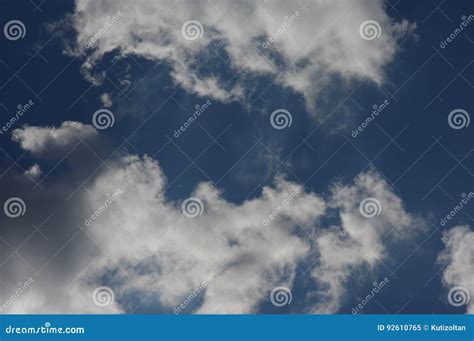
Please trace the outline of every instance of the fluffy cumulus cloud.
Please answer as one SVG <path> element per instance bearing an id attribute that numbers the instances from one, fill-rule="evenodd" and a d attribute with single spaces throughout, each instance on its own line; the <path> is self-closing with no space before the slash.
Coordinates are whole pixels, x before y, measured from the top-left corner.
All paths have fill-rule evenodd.
<path id="1" fill-rule="evenodd" d="M 383 66 L 391 60 L 396 52 L 399 39 L 413 30 L 414 26 L 406 21 L 396 22 L 386 14 L 383 1 L 354 1 L 350 0 L 336 1 L 317 0 L 309 1 L 245 1 L 223 0 L 219 1 L 197 0 L 190 7 L 188 1 L 153 1 L 139 0 L 127 2 L 108 0 L 95 1 L 77 0 L 73 21 L 77 33 L 76 52 L 88 55 L 82 69 L 90 80 L 97 81 L 100 75 L 94 73 L 95 65 L 105 54 L 116 51 L 123 56 L 133 54 L 152 60 L 165 61 L 171 66 L 173 80 L 189 92 L 223 101 L 239 100 L 245 103 L 249 81 L 258 76 L 271 76 L 276 83 L 289 88 L 305 96 L 308 108 L 314 112 L 317 96 L 329 83 L 334 76 L 346 81 L 367 79 L 379 85 L 384 81 Z M 232 82 L 222 75 L 229 73 L 217 68 L 211 73 L 204 71 L 203 64 L 215 57 L 213 52 L 221 46 L 224 53 L 219 57 L 228 60 L 228 66 L 234 75 Z M 364 34 L 364 40 L 359 32 L 362 24 L 371 21 Z"/>
<path id="2" fill-rule="evenodd" d="M 43 172 L 38 164 L 34 164 L 34 165 L 29 168 L 29 169 L 24 172 L 25 175 L 32 178 L 37 178 L 41 176 Z"/>
<path id="3" fill-rule="evenodd" d="M 86 187 L 70 200 L 64 202 L 64 190 L 51 191 L 48 195 L 60 196 L 47 202 L 60 201 L 57 220 L 52 219 L 47 225 L 56 225 L 58 244 L 41 250 L 29 249 L 27 259 L 41 258 L 41 252 L 55 252 L 46 266 L 40 263 L 41 271 L 29 289 L 11 301 L 8 290 L 0 291 L 0 299 L 10 303 L 2 308 L 7 312 L 79 312 L 88 313 L 131 312 L 142 309 L 171 312 L 185 301 L 184 312 L 209 313 L 251 313 L 260 311 L 261 304 L 268 301 L 271 290 L 279 285 L 293 289 L 298 268 L 311 273 L 316 290 L 310 289 L 307 303 L 313 312 L 336 312 L 344 302 L 346 282 L 352 270 L 363 269 L 375 270 L 378 262 L 390 257 L 389 244 L 416 233 L 423 225 L 417 218 L 406 212 L 401 201 L 382 178 L 370 171 L 360 175 L 345 187 L 336 183 L 327 196 L 309 192 L 299 184 L 277 177 L 272 186 L 264 187 L 260 195 L 239 204 L 225 200 L 219 190 L 210 183 L 200 183 L 190 196 L 194 202 L 169 200 L 166 196 L 167 180 L 158 162 L 146 156 L 126 155 L 111 161 L 87 183 Z M 102 285 L 112 288 L 115 298 L 114 303 L 103 307 L 94 303 L 93 291 Z M 377 198 L 381 207 L 372 218 L 361 214 L 358 206 L 367 197 Z M 31 268 L 9 264 L 5 271 L 12 274 L 13 284 L 31 276 Z M 31 216 L 46 194 L 42 194 L 37 203 L 33 197 L 28 200 L 28 211 Z M 199 299 L 188 300 L 197 288 L 202 288 Z M 13 262 L 17 257 L 9 255 L 6 263 Z M 392 232 L 390 239 L 383 237 Z"/>
<path id="4" fill-rule="evenodd" d="M 474 260 L 474 231 L 468 226 L 457 226 L 445 232 L 443 236 L 443 241 L 445 245 L 445 250 L 440 254 L 439 259 L 446 267 L 443 272 L 442 278 L 445 286 L 448 290 L 448 300 L 451 304 L 458 305 L 467 305 L 467 313 L 474 314 L 474 272 L 473 268 Z"/>
<path id="5" fill-rule="evenodd" d="M 97 135 L 97 131 L 92 126 L 83 124 L 79 122 L 69 121 L 65 121 L 58 127 L 44 127 L 26 126 L 14 130 L 12 134 L 12 139 L 20 144 L 21 148 L 34 154 L 42 154 L 55 151 L 59 149 L 68 149 L 81 140 L 90 138 Z"/>
<path id="6" fill-rule="evenodd" d="M 423 220 L 406 212 L 401 199 L 394 194 L 388 184 L 378 176 L 371 172 L 358 176 L 354 181 L 354 186 L 346 187 L 338 184 L 333 187 L 330 205 L 339 211 L 340 224 L 325 230 L 318 236 L 316 242 L 320 255 L 320 262 L 312 272 L 312 276 L 321 284 L 321 289 L 317 294 L 319 301 L 313 311 L 320 313 L 335 313 L 342 302 L 345 289 L 344 284 L 355 267 L 370 270 L 391 256 L 388 252 L 389 248 L 402 240 L 409 240 L 426 227 Z"/>

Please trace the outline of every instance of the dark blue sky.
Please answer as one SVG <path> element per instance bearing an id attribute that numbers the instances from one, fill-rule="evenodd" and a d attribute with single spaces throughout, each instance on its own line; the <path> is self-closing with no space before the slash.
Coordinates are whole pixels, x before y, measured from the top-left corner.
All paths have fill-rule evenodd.
<path id="1" fill-rule="evenodd" d="M 302 94 L 272 83 L 272 78 L 260 77 L 247 84 L 253 91 L 250 107 L 238 102 L 222 103 L 214 99 L 209 109 L 180 138 L 173 138 L 173 133 L 187 119 L 195 104 L 202 104 L 208 99 L 191 94 L 172 81 L 169 65 L 133 55 L 116 61 L 114 51 L 104 57 L 97 66 L 98 70 L 107 70 L 107 78 L 100 86 L 91 86 L 81 72 L 82 58 L 69 55 L 63 51 L 74 40 L 75 32 L 59 23 L 73 12 L 73 3 L 68 1 L 47 1 L 35 7 L 31 1 L 2 1 L 0 7 L 2 27 L 9 20 L 18 19 L 27 24 L 26 38 L 16 41 L 0 39 L 0 116 L 6 123 L 18 104 L 33 100 L 35 104 L 22 118 L 18 125 L 57 126 L 64 121 L 78 121 L 90 125 L 93 113 L 102 105 L 99 99 L 102 93 L 115 93 L 111 109 L 115 115 L 114 129 L 103 130 L 97 156 L 83 149 L 80 161 L 84 173 L 68 179 L 78 184 L 100 164 L 97 157 L 106 159 L 116 152 L 147 154 L 158 160 L 168 179 L 167 198 L 183 201 L 201 181 L 212 181 L 226 200 L 236 203 L 260 196 L 263 185 L 271 185 L 276 174 L 285 174 L 287 179 L 303 184 L 308 191 L 327 194 L 329 184 L 335 181 L 348 184 L 362 171 L 374 169 L 391 185 L 393 192 L 403 200 L 407 212 L 419 215 L 428 220 L 428 228 L 412 242 L 388 249 L 392 258 L 377 269 L 377 279 L 390 278 L 390 288 L 382 292 L 364 308 L 363 313 L 462 313 L 464 308 L 455 308 L 445 303 L 446 290 L 441 283 L 441 265 L 435 260 L 443 247 L 441 237 L 444 230 L 463 224 L 474 226 L 474 205 L 467 206 L 443 227 L 439 222 L 461 199 L 462 193 L 474 192 L 473 124 L 458 130 L 449 127 L 448 116 L 452 110 L 462 108 L 472 116 L 474 105 L 472 98 L 474 87 L 474 23 L 443 49 L 439 45 L 459 24 L 463 15 L 474 14 L 474 2 L 467 0 L 452 2 L 417 1 L 388 1 L 385 10 L 396 22 L 405 19 L 416 24 L 415 33 L 401 42 L 393 60 L 384 67 L 385 79 L 382 87 L 363 79 L 347 81 L 336 77 L 317 99 L 318 118 L 309 113 Z M 1 157 L 0 168 L 3 174 L 16 159 L 13 169 L 27 170 L 35 160 L 6 134 L 0 136 L 1 148 L 9 154 Z M 293 290 L 293 305 L 286 310 L 277 309 L 268 302 L 262 305 L 262 312 L 301 312 L 310 284 L 302 266 L 298 271 Z M 55 168 L 57 160 L 45 161 L 40 165 L 46 176 L 41 186 L 51 186 L 73 172 L 74 165 L 65 163 Z M 362 283 L 349 279 L 347 299 L 339 312 L 348 313 L 367 293 L 373 280 Z M 215 45 L 204 73 L 221 73 L 222 77 L 233 78 L 224 51 Z M 288 129 L 276 130 L 269 123 L 270 112 L 283 107 L 292 113 L 292 124 Z M 371 113 L 373 104 L 390 103 L 371 124 L 355 138 L 350 135 Z M 2 178 L 2 199 L 12 196 L 15 191 L 7 185 L 12 174 L 8 171 Z M 120 83 L 126 73 L 131 84 L 124 87 Z M 30 195 L 42 195 L 37 186 Z M 145 307 L 144 312 L 155 311 Z"/>

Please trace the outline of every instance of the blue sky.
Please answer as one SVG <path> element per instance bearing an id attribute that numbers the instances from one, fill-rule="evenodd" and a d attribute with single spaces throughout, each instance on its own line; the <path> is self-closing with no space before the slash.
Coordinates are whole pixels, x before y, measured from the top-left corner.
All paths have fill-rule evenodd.
<path id="1" fill-rule="evenodd" d="M 474 160 L 471 119 L 473 108 L 473 2 L 465 0 L 452 4 L 428 1 L 340 2 L 330 5 L 317 2 L 242 2 L 209 1 L 154 5 L 139 0 L 130 2 L 46 2 L 1 1 L 2 27 L 12 20 L 22 21 L 26 35 L 20 39 L 0 38 L 0 113 L 4 124 L 12 119 L 19 104 L 34 103 L 0 138 L 3 155 L 0 164 L 3 203 L 15 196 L 25 201 L 26 213 L 18 218 L 0 216 L 0 262 L 1 298 L 4 302 L 16 292 L 19 283 L 33 277 L 34 284 L 5 307 L 6 312 L 135 312 L 170 313 L 187 299 L 183 312 L 232 313 L 350 313 L 373 290 L 373 283 L 389 278 L 388 284 L 360 309 L 360 313 L 472 313 L 472 301 L 456 307 L 448 301 L 450 289 L 459 287 L 473 296 L 473 205 L 468 202 L 445 223 L 440 223 L 473 189 Z M 360 217 L 359 204 L 366 197 L 378 199 L 380 213 L 374 218 Z M 84 227 L 84 220 L 119 188 L 123 191 L 90 226 Z M 93 125 L 93 114 L 100 109 L 109 109 L 115 124 L 102 130 Z M 283 108 L 291 117 L 291 125 L 281 130 L 272 127 L 270 113 Z M 95 288 L 108 287 L 114 298 L 105 307 L 89 302 Z M 201 215 L 191 218 L 182 215 L 181 202 L 190 197 L 199 199 Z M 286 287 L 292 302 L 280 307 L 272 302 L 272 288 Z M 185 37 L 181 27 L 191 19 L 199 22 L 202 37 Z M 358 30 L 367 19 L 377 22 L 379 36 L 362 37 Z M 211 103 L 177 138 L 174 134 L 201 105 Z M 84 48 L 84 42 L 105 27 L 106 20 L 114 20 L 91 48 Z M 379 112 L 358 135 L 352 134 L 372 113 L 376 104 Z M 268 212 L 276 212 L 272 223 L 261 227 Z M 275 43 L 265 49 L 262 43 L 274 33 Z M 298 187 L 298 198 L 281 204 Z M 462 127 L 447 119 L 453 110 Z M 204 283 L 204 288 L 190 301 L 189 296 Z M 58 293 L 52 293 L 51 280 Z M 42 310 L 42 301 L 50 303 Z"/>

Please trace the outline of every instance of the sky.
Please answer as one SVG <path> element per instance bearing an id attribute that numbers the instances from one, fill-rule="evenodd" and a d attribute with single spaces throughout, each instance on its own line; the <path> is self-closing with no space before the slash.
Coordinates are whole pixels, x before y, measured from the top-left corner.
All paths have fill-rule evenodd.
<path id="1" fill-rule="evenodd" d="M 2 33 L 0 37 L 0 204 L 0 312 L 14 313 L 319 314 L 455 314 L 474 313 L 474 205 L 473 100 L 474 3 L 470 1 L 309 1 L 151 0 L 1 1 L 0 6 Z"/>

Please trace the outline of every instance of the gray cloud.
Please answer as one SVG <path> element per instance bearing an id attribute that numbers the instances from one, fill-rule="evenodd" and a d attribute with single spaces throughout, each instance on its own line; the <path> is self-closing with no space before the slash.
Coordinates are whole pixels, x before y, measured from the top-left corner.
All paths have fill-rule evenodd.
<path id="1" fill-rule="evenodd" d="M 337 312 L 344 300 L 346 280 L 354 268 L 376 271 L 377 262 L 391 258 L 388 252 L 389 244 L 406 240 L 423 227 L 422 221 L 406 212 L 400 199 L 391 190 L 387 183 L 374 172 L 363 173 L 346 187 L 335 184 L 329 197 L 307 191 L 298 184 L 276 177 L 272 187 L 264 187 L 260 195 L 237 205 L 223 199 L 219 190 L 209 183 L 200 183 L 191 195 L 200 201 L 202 214 L 192 218 L 183 214 L 181 203 L 168 200 L 165 195 L 167 180 L 158 162 L 148 157 L 128 155 L 112 160 L 80 188 L 74 188 L 69 177 L 32 193 L 26 184 L 13 184 L 5 194 L 24 197 L 28 213 L 19 219 L 10 219 L 2 215 L 0 221 L 8 227 L 5 237 L 12 245 L 3 251 L 2 273 L 8 274 L 7 288 L 0 295 L 0 301 L 7 301 L 17 282 L 33 276 L 35 283 L 4 310 L 9 313 L 90 313 L 131 312 L 141 308 L 170 312 L 204 282 L 212 277 L 202 294 L 202 302 L 195 302 L 194 311 L 200 313 L 257 313 L 273 288 L 281 285 L 293 288 L 298 264 L 309 264 L 314 283 L 320 289 L 310 295 L 307 304 L 313 312 Z M 359 203 L 368 196 L 377 197 L 382 206 L 381 214 L 373 218 L 363 217 L 359 211 Z M 105 285 L 113 289 L 116 301 L 104 308 L 93 303 L 92 294 L 96 288 Z M 334 221 L 334 226 L 323 225 L 322 221 L 328 214 L 328 207 L 339 212 L 340 224 Z M 28 237 L 33 241 L 31 247 L 23 247 L 16 253 L 11 252 Z M 381 238 L 392 229 L 401 236 L 388 241 Z M 32 226 L 41 226 L 44 237 Z"/>

